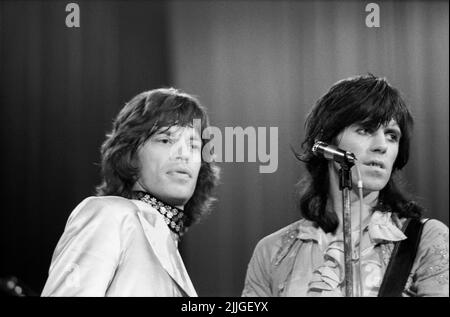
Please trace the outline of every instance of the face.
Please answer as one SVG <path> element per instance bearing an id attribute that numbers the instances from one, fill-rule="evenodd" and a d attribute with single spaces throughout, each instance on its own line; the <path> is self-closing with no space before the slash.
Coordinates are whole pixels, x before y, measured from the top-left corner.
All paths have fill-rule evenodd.
<path id="1" fill-rule="evenodd" d="M 356 163 L 360 170 L 365 194 L 374 191 L 379 191 L 384 188 L 391 176 L 393 166 L 398 153 L 401 131 L 395 120 L 391 120 L 388 125 L 382 126 L 374 131 L 370 131 L 357 124 L 352 125 L 348 127 L 337 136 L 338 147 L 342 149 L 354 153 L 357 159 Z M 358 180 L 356 169 L 352 167 L 352 180 L 355 185 Z M 334 162 L 334 173 L 338 171 L 339 165 Z"/>
<path id="2" fill-rule="evenodd" d="M 147 191 L 167 203 L 179 207 L 183 207 L 192 196 L 194 192 L 201 164 L 201 139 L 199 134 L 193 127 L 188 127 L 172 126 L 169 130 L 161 129 L 150 137 L 144 144 L 140 146 L 137 152 L 137 157 L 140 167 L 139 178 L 134 188 Z"/>

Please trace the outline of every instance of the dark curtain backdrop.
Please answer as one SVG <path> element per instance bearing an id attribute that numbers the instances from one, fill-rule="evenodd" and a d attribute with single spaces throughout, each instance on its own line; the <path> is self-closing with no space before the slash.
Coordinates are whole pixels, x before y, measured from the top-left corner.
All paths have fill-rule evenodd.
<path id="1" fill-rule="evenodd" d="M 307 113 L 315 102 L 337 80 L 357 74 L 372 73 L 386 78 L 403 93 L 412 110 L 416 123 L 410 162 L 403 174 L 406 186 L 428 210 L 427 216 L 439 219 L 448 225 L 449 209 L 448 193 L 449 181 L 448 175 L 449 43 L 448 2 L 400 1 L 396 2 L 374 1 L 381 6 L 380 28 L 367 28 L 365 6 L 369 1 L 187 1 L 172 2 L 170 8 L 172 78 L 176 85 L 198 95 L 209 109 L 213 123 L 218 126 L 279 126 L 279 164 L 277 172 L 272 174 L 259 174 L 257 163 L 222 163 L 222 185 L 219 190 L 219 201 L 212 215 L 201 225 L 192 229 L 186 237 L 185 256 L 189 271 L 201 295 L 239 295 L 242 289 L 247 264 L 257 241 L 266 235 L 298 219 L 300 214 L 295 210 L 294 185 L 304 173 L 304 169 L 291 153 L 289 145 L 298 146 L 304 135 L 303 124 Z"/>
<path id="2" fill-rule="evenodd" d="M 381 27 L 376 29 L 365 27 L 365 2 L 355 1 L 171 1 L 77 1 L 81 10 L 81 28 L 71 30 L 65 26 L 65 5 L 72 1 L 2 1 L 0 5 L 0 78 L 1 196 L 3 201 L 0 217 L 0 277 L 14 274 L 39 293 L 45 283 L 52 253 L 71 211 L 84 197 L 94 194 L 94 188 L 99 182 L 99 148 L 114 116 L 127 100 L 139 92 L 163 86 L 174 86 L 197 95 L 209 111 L 213 125 L 223 128 L 227 126 L 278 127 L 278 170 L 272 174 L 259 174 L 258 163 L 221 163 L 222 183 L 217 191 L 218 201 L 212 214 L 186 234 L 181 251 L 195 287 L 201 296 L 237 296 L 241 293 L 246 268 L 255 244 L 264 236 L 298 219 L 299 213 L 295 207 L 294 185 L 304 173 L 304 169 L 293 157 L 289 145 L 297 147 L 302 139 L 305 116 L 313 104 L 333 83 L 342 78 L 368 72 L 385 77 L 402 91 L 411 107 L 416 123 L 410 163 L 402 174 L 406 186 L 428 210 L 427 216 L 437 218 L 448 225 L 448 118 L 449 98 L 448 3 L 436 1 L 387 2 L 377 1 L 381 10 Z"/>
<path id="3" fill-rule="evenodd" d="M 2 210 L 0 217 L 0 276 L 15 275 L 39 293 L 44 286 L 52 254 L 71 211 L 82 199 L 95 193 L 95 187 L 100 181 L 98 164 L 100 160 L 99 149 L 105 135 L 111 128 L 112 119 L 126 102 L 137 93 L 152 88 L 169 85 L 166 3 L 160 1 L 142 2 L 124 1 L 77 1 L 81 11 L 81 28 L 67 28 L 65 24 L 65 5 L 71 1 L 2 1 L 0 7 L 0 104 L 2 154 L 1 159 Z"/>

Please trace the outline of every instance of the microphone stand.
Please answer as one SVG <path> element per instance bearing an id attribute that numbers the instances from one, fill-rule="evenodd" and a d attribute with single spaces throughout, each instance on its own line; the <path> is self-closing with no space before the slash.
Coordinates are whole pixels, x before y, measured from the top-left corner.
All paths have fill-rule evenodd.
<path id="1" fill-rule="evenodd" d="M 342 192 L 343 214 L 343 228 L 344 250 L 344 261 L 345 283 L 345 297 L 353 297 L 353 278 L 352 255 L 351 221 L 350 192 L 352 188 L 351 168 L 354 164 L 354 160 L 350 159 L 347 159 L 340 162 L 339 163 L 341 167 L 339 171 L 339 188 Z"/>
<path id="2" fill-rule="evenodd" d="M 342 193 L 343 215 L 342 219 L 343 225 L 344 255 L 345 292 L 346 297 L 353 297 L 353 278 L 352 255 L 351 223 L 350 192 L 352 188 L 351 168 L 355 163 L 356 158 L 354 154 L 332 146 L 320 141 L 316 141 L 312 148 L 312 152 L 316 155 L 322 154 L 325 159 L 332 160 L 340 164 L 339 175 L 339 188 Z"/>

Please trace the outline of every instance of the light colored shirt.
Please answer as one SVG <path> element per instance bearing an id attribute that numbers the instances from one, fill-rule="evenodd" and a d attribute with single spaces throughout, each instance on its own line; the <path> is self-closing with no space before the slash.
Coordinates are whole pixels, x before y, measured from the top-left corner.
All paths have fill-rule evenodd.
<path id="1" fill-rule="evenodd" d="M 81 202 L 72 212 L 52 257 L 48 278 L 41 296 L 181 296 L 197 296 L 177 248 L 177 241 L 165 222 L 163 216 L 148 204 L 137 200 L 131 200 L 114 196 L 90 197 Z"/>
<path id="2" fill-rule="evenodd" d="M 328 296 L 345 296 L 344 281 L 344 256 L 342 236 L 326 233 L 310 221 L 302 219 L 262 239 L 256 246 L 248 268 L 242 296 Z M 355 294 L 359 296 L 377 296 L 382 281 L 394 247 L 394 243 L 407 238 L 400 229 L 406 219 L 400 219 L 394 214 L 374 211 L 363 224 L 361 251 L 361 272 L 359 268 L 359 228 L 352 232 L 353 252 L 352 258 L 354 277 L 354 290 L 361 282 L 363 294 Z M 448 226 L 437 220 L 429 220 L 424 226 L 416 257 L 402 296 L 449 296 L 449 270 L 448 253 L 449 245 Z"/>

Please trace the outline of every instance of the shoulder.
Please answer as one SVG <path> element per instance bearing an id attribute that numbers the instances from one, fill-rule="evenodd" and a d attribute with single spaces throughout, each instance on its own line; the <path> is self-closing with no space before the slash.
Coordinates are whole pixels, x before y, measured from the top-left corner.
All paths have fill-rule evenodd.
<path id="1" fill-rule="evenodd" d="M 295 238 L 295 235 L 298 234 L 300 224 L 301 224 L 302 220 L 299 220 L 284 227 L 264 237 L 258 242 L 257 247 L 261 248 L 280 247 L 287 240 Z"/>
<path id="2" fill-rule="evenodd" d="M 433 232 L 438 233 L 447 233 L 449 232 L 449 228 L 442 222 L 436 219 L 429 219 L 425 224 L 423 230 L 424 233 L 429 233 Z"/>
<path id="3" fill-rule="evenodd" d="M 298 240 L 300 232 L 306 227 L 310 227 L 313 225 L 309 220 L 301 219 L 282 228 L 271 234 L 266 236 L 259 241 L 255 248 L 255 254 L 264 254 L 265 257 L 277 262 L 278 262 L 277 258 L 282 259 L 292 247 L 294 243 Z"/>
<path id="4" fill-rule="evenodd" d="M 418 296 L 444 296 L 448 297 L 449 247 L 449 231 L 447 225 L 437 220 L 433 219 L 427 221 L 424 225 L 414 264 L 412 271 L 415 275 L 410 282 L 415 286 L 411 288 Z"/>
<path id="5" fill-rule="evenodd" d="M 131 200 L 117 196 L 92 196 L 85 199 L 77 205 L 71 214 L 68 221 L 69 222 L 77 218 L 100 219 L 120 220 L 131 215 L 135 215 L 138 208 Z"/>
<path id="6" fill-rule="evenodd" d="M 258 244 L 261 247 L 276 247 L 276 246 L 280 247 L 285 244 L 296 239 L 301 231 L 306 228 L 313 227 L 313 223 L 305 219 L 301 219 L 282 228 L 271 234 L 266 236 L 259 241 Z"/>
<path id="7" fill-rule="evenodd" d="M 424 225 L 423 230 L 419 247 L 420 249 L 439 248 L 446 248 L 448 251 L 449 235 L 449 228 L 445 224 L 438 220 L 434 219 L 429 219 Z"/>

